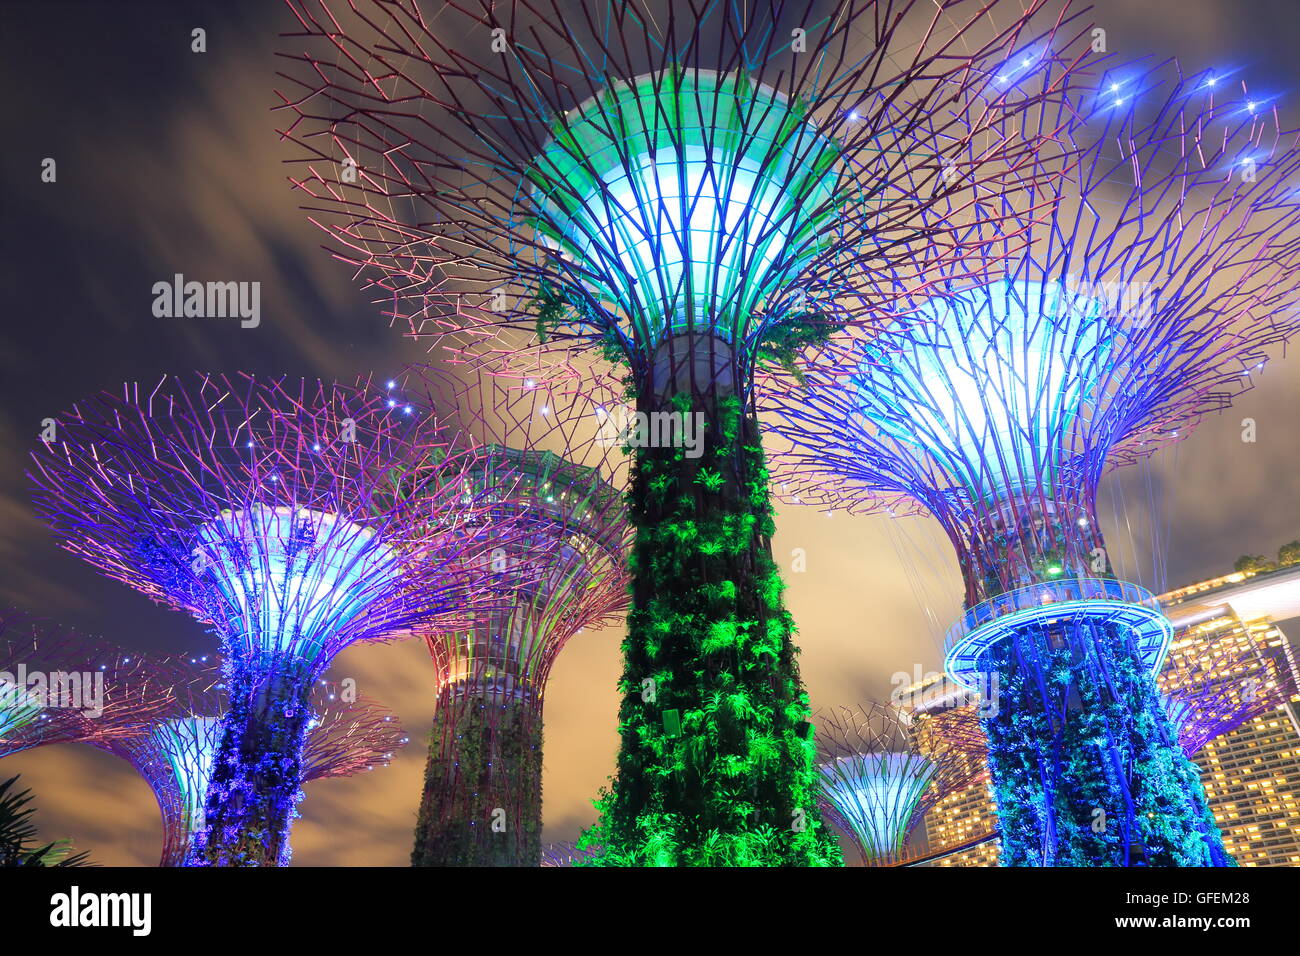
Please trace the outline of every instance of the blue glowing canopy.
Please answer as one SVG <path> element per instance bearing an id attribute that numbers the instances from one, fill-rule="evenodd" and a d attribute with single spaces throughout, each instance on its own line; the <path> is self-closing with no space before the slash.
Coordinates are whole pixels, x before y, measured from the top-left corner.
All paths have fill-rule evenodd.
<path id="1" fill-rule="evenodd" d="M 916 820 L 921 799 L 937 772 L 936 766 L 929 760 L 915 753 L 901 752 L 881 752 L 839 757 L 821 766 L 823 794 L 837 815 L 851 828 L 868 860 L 892 856 L 901 851 Z"/>
<path id="2" fill-rule="evenodd" d="M 190 835 L 203 825 L 205 799 L 214 764 L 216 752 L 222 732 L 222 723 L 219 718 L 189 716 L 162 721 L 152 732 L 163 758 L 170 769 L 179 794 L 186 836 Z"/>
<path id="3" fill-rule="evenodd" d="M 28 689 L 8 681 L 0 680 L 0 741 L 38 718 L 44 707 L 44 702 L 42 698 Z"/>
<path id="4" fill-rule="evenodd" d="M 306 659 L 313 658 L 329 635 L 365 612 L 368 605 L 393 591 L 403 569 L 399 553 L 366 528 L 333 515 L 307 509 L 256 505 L 244 510 L 224 512 L 200 528 L 195 560 L 206 563 L 231 610 L 233 624 L 250 652 L 266 654 L 285 654 Z"/>
<path id="5" fill-rule="evenodd" d="M 1061 468 L 1078 452 L 1072 431 L 1087 424 L 1094 393 L 1110 359 L 1115 335 L 1105 303 L 1059 283 L 1012 280 L 926 300 L 911 320 L 914 330 L 869 350 L 857 385 L 861 412 L 891 437 L 922 448 L 953 478 L 973 494 L 985 499 L 1001 499 L 1026 490 L 1051 489 Z"/>

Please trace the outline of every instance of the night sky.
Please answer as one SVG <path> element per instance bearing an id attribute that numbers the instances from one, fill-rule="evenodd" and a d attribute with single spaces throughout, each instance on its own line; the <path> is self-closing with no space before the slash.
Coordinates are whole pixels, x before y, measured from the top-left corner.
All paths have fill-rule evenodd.
<path id="1" fill-rule="evenodd" d="M 141 649 L 215 650 L 215 641 L 186 615 L 157 606 L 59 550 L 33 514 L 24 467 L 41 422 L 90 392 L 194 370 L 339 377 L 388 376 L 426 350 L 391 330 L 343 265 L 329 257 L 286 181 L 292 149 L 277 142 L 274 114 L 278 35 L 293 23 L 276 0 L 71 3 L 5 1 L 0 39 L 4 100 L 0 376 L 0 601 Z M 1242 552 L 1269 554 L 1300 533 L 1300 349 L 1269 364 L 1258 388 L 1151 463 L 1103 483 L 1102 514 L 1121 575 L 1160 590 L 1225 572 Z M 816 709 L 889 694 L 891 674 L 937 668 L 943 632 L 958 610 L 960 587 L 950 550 L 929 521 L 850 518 L 786 506 L 780 514 L 775 554 L 787 569 L 789 605 L 801 629 L 802 669 Z M 359 778 L 312 783 L 292 837 L 297 865 L 403 865 L 408 860 L 432 707 L 431 668 L 423 644 L 352 648 L 330 670 L 397 711 L 413 741 L 391 767 Z M 1179 56 L 1188 69 L 1231 68 L 1256 91 L 1279 97 L 1286 121 L 1295 126 L 1300 106 L 1300 8 L 1291 0 L 1098 0 L 1092 16 L 1121 58 Z M 589 802 L 614 767 L 619 633 L 609 630 L 582 634 L 560 655 L 546 703 L 545 840 L 569 840 L 595 815 Z M 86 747 L 62 745 L 10 757 L 0 769 L 35 789 L 45 837 L 71 836 L 101 864 L 151 865 L 157 862 L 160 825 L 151 792 L 128 765 Z M 188 279 L 261 282 L 261 325 L 247 330 L 236 319 L 154 318 L 151 286 L 177 273 Z M 206 28 L 208 53 L 190 52 L 190 31 Z M 1240 441 L 1242 417 L 1257 420 L 1258 442 Z M 42 159 L 57 161 L 57 183 L 40 182 Z M 807 572 L 789 573 L 791 551 L 807 552 Z"/>

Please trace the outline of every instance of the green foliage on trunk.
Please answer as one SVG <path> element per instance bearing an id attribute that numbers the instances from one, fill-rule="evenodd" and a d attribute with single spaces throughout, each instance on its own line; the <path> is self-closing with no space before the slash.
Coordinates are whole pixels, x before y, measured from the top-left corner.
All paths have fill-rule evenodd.
<path id="1" fill-rule="evenodd" d="M 463 697 L 444 696 L 435 715 L 412 862 L 416 866 L 540 866 L 541 853 L 542 799 L 542 723 L 540 709 L 527 701 L 511 700 L 503 703 L 498 696 L 473 694 Z"/>
<path id="2" fill-rule="evenodd" d="M 759 364 L 779 366 L 792 375 L 801 385 L 806 383 L 803 373 L 796 361 L 800 352 L 809 347 L 825 345 L 839 328 L 839 324 L 816 313 L 805 312 L 791 315 L 772 325 L 766 332 L 757 352 Z"/>
<path id="3" fill-rule="evenodd" d="M 807 696 L 798 677 L 793 621 L 783 603 L 784 586 L 769 547 L 774 525 L 767 489 L 768 479 L 756 421 L 743 414 L 738 399 L 724 396 L 708 413 L 702 456 L 692 459 L 680 448 L 640 448 L 628 500 L 637 535 L 632 556 L 633 600 L 625 642 L 617 776 L 597 803 L 601 821 L 583 836 L 580 846 L 600 849 L 592 865 L 639 866 L 805 866 L 842 864 L 838 844 L 818 816 L 814 742 Z M 686 415 L 693 411 L 688 396 L 677 395 L 671 408 Z"/>

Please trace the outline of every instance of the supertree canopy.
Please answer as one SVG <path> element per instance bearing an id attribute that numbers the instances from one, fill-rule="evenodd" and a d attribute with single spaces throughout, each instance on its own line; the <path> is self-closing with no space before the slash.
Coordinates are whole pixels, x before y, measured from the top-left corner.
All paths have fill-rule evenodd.
<path id="1" fill-rule="evenodd" d="M 159 805 L 163 827 L 163 845 L 160 866 L 182 866 L 195 832 L 203 827 L 207 791 L 222 734 L 221 716 L 226 698 L 217 669 L 195 668 L 177 688 L 170 711 L 135 734 L 97 744 L 104 749 L 128 761 L 149 784 Z M 302 782 L 357 774 L 388 764 L 393 752 L 407 742 L 404 732 L 393 714 L 367 698 L 343 699 L 337 687 L 320 680 L 312 692 L 313 717 L 308 726 L 302 758 Z"/>
<path id="2" fill-rule="evenodd" d="M 954 276 L 901 308 L 920 320 L 826 352 L 826 365 L 777 397 L 783 478 L 799 499 L 863 510 L 916 508 L 935 517 L 953 542 L 965 584 L 966 614 L 948 636 L 946 668 L 954 680 L 993 698 L 995 714 L 984 720 L 1003 842 L 1002 861 L 1012 865 L 1208 865 L 1227 861 L 1195 773 L 1160 705 L 1154 678 L 1173 631 L 1150 592 L 1115 577 L 1097 521 L 1096 493 L 1104 469 L 1133 461 L 1184 435 L 1206 411 L 1220 409 L 1250 384 L 1268 349 L 1294 330 L 1300 274 L 1299 150 L 1270 107 L 1210 72 L 1186 77 L 1171 65 L 1121 68 L 1071 82 L 1063 104 L 1080 159 L 1068 176 L 1036 185 L 1043 221 L 1026 223 L 1030 243 L 1026 255 L 1001 255 L 1000 226 L 984 231 L 1006 274 L 981 284 Z"/>
<path id="3" fill-rule="evenodd" d="M 112 645 L 101 639 L 32 616 L 12 608 L 0 609 L 0 757 L 48 744 L 104 742 L 135 734 L 172 703 L 168 663 Z"/>
<path id="4" fill-rule="evenodd" d="M 1213 642 L 1188 642 L 1173 655 L 1158 679 L 1164 705 L 1183 751 L 1189 758 L 1200 752 L 1207 743 L 1236 729 L 1254 718 L 1286 706 L 1298 691 L 1292 670 L 1281 656 L 1282 651 L 1272 652 L 1243 634 L 1236 643 L 1226 648 Z"/>
<path id="5" fill-rule="evenodd" d="M 590 838 L 602 862 L 623 865 L 807 865 L 839 862 L 835 842 L 817 820 L 812 728 L 770 540 L 774 527 L 751 385 L 759 365 L 783 366 L 841 325 L 868 322 L 882 303 L 846 294 L 857 272 L 903 274 L 921 284 L 939 263 L 964 274 L 961 223 L 1005 217 L 1002 200 L 1059 153 L 1019 121 L 1024 106 L 1044 96 L 1029 65 L 1057 59 L 1052 46 L 1067 20 L 1059 5 L 847 0 L 814 14 L 806 4 L 774 0 L 748 4 L 488 2 L 441 6 L 436 21 L 414 3 L 301 1 L 286 57 L 298 67 L 284 101 L 286 136 L 309 151 L 298 184 L 341 258 L 364 272 L 410 330 L 509 367 L 534 360 L 527 336 L 580 367 L 593 352 L 622 370 L 636 414 L 652 426 L 636 431 L 628 513 L 636 530 L 617 773 Z"/>
<path id="6" fill-rule="evenodd" d="M 287 828 L 300 793 L 303 741 L 312 717 L 310 688 L 340 649 L 356 641 L 408 630 L 430 618 L 491 607 L 500 578 L 477 562 L 476 549 L 509 533 L 509 520 L 465 483 L 473 449 L 378 386 L 203 376 L 188 381 L 166 377 L 150 391 L 133 385 L 83 401 L 58 419 L 58 436 L 33 452 L 36 507 L 67 549 L 119 580 L 212 626 L 221 640 L 228 700 L 201 827 L 193 841 L 190 861 L 198 866 L 283 864 L 288 858 Z"/>
<path id="7" fill-rule="evenodd" d="M 478 460 L 467 468 L 469 482 L 521 527 L 521 533 L 492 552 L 490 561 L 523 571 L 520 585 L 501 606 L 478 615 L 463 628 L 440 629 L 425 635 L 435 666 L 438 699 L 412 860 L 416 866 L 485 865 L 538 866 L 541 857 L 543 698 L 551 666 L 567 642 L 579 632 L 619 620 L 628 603 L 627 553 L 630 530 L 621 490 L 626 472 L 617 443 L 603 440 L 594 397 L 577 402 L 539 384 L 506 387 L 504 380 L 477 373 L 464 385 L 428 367 L 411 370 L 403 396 L 410 401 L 417 390 L 429 404 L 455 407 L 460 424 L 482 440 Z"/>
<path id="8" fill-rule="evenodd" d="M 898 860 L 916 823 L 943 797 L 970 783 L 979 772 L 979 765 L 964 752 L 935 739 L 923 744 L 913 732 L 910 719 L 893 708 L 876 702 L 868 702 L 857 708 L 842 707 L 818 718 L 817 740 L 823 815 L 851 840 L 866 866 L 884 864 Z"/>

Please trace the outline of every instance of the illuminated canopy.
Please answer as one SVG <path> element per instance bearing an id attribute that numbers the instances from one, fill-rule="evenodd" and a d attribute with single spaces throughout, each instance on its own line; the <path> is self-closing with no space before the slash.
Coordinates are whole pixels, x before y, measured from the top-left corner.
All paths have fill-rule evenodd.
<path id="1" fill-rule="evenodd" d="M 818 233 L 834 211 L 838 147 L 804 121 L 802 107 L 742 74 L 674 69 L 616 84 L 555 120 L 552 138 L 527 174 L 538 213 L 534 226 L 585 272 L 589 287 L 617 310 L 635 302 L 677 331 L 692 329 L 725 333 L 818 251 Z"/>
<path id="2" fill-rule="evenodd" d="M 186 716 L 163 721 L 153 730 L 153 740 L 171 772 L 179 799 L 185 834 L 191 834 L 203 825 L 205 799 L 222 730 L 222 723 L 219 717 Z"/>
<path id="3" fill-rule="evenodd" d="M 980 767 L 961 750 L 939 739 L 923 740 L 914 721 L 894 704 L 867 701 L 855 708 L 841 707 L 816 715 L 820 801 L 825 817 L 853 842 L 867 865 L 897 860 L 918 820 L 943 797 L 968 784 Z"/>
<path id="4" fill-rule="evenodd" d="M 0 679 L 0 739 L 29 724 L 38 717 L 44 705 L 39 697 L 26 688 Z"/>
<path id="5" fill-rule="evenodd" d="M 478 462 L 464 480 L 477 494 L 495 499 L 501 511 L 511 513 L 527 532 L 497 550 L 495 559 L 521 571 L 517 582 L 498 607 L 470 617 L 471 627 L 465 631 L 447 630 L 430 638 L 442 686 L 474 694 L 531 695 L 544 680 L 556 652 L 574 632 L 598 619 L 611 600 L 622 605 L 625 588 L 624 539 L 627 527 L 620 493 L 603 476 L 601 468 L 571 462 L 549 450 L 532 447 L 517 449 L 493 442 L 482 447 Z M 553 429 L 547 421 L 562 414 L 550 408 L 533 426 L 544 436 Z M 555 422 L 555 432 L 566 430 L 568 423 Z"/>
<path id="6" fill-rule="evenodd" d="M 300 657 L 305 647 L 317 648 L 317 634 L 326 636 L 365 611 L 368 604 L 394 587 L 402 569 L 399 555 L 367 528 L 318 511 L 257 505 L 242 511 L 227 510 L 200 529 L 201 555 L 211 559 L 211 569 L 217 584 L 242 625 L 239 629 L 250 652 L 283 652 L 293 647 Z"/>
<path id="7" fill-rule="evenodd" d="M 1012 280 L 926 300 L 916 314 L 916 332 L 869 350 L 856 388 L 864 415 L 888 434 L 925 450 L 974 495 L 999 499 L 1023 490 L 1052 489 L 1056 474 L 1074 453 L 1071 431 L 1079 416 L 1085 416 L 1115 339 L 1104 303 L 1054 282 Z"/>
<path id="8" fill-rule="evenodd" d="M 868 860 L 898 854 L 918 817 L 917 811 L 923 796 L 937 770 L 930 761 L 916 754 L 895 752 L 891 753 L 869 753 L 844 757 L 822 767 L 823 793 L 843 820 L 852 828 Z"/>

